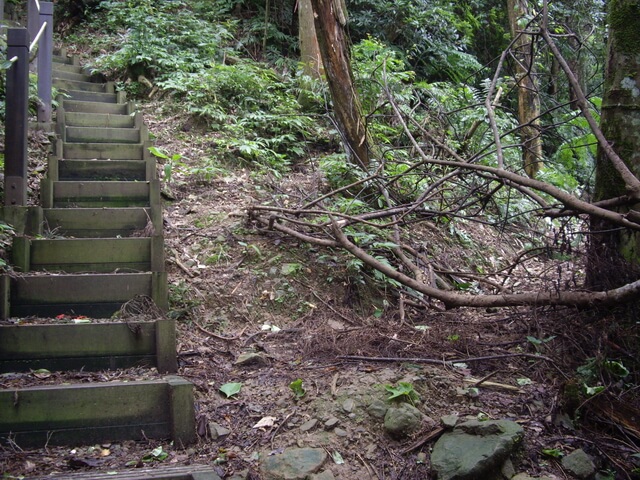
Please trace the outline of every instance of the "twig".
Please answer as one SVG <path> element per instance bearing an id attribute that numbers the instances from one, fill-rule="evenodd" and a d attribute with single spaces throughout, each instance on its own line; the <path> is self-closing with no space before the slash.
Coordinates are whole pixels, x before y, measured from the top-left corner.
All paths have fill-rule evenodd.
<path id="1" fill-rule="evenodd" d="M 274 431 L 271 436 L 270 443 L 271 441 L 271 448 L 273 451 L 273 443 L 276 435 L 282 426 L 287 422 L 290 417 L 296 413 L 296 409 L 294 407 L 294 409 L 278 426 Z"/>
<path id="2" fill-rule="evenodd" d="M 196 321 L 194 321 L 194 323 L 199 330 L 208 335 L 215 338 L 226 341 L 232 341 L 240 339 L 243 334 L 248 327 L 246 326 L 242 329 L 240 333 L 235 336 L 231 337 L 227 337 L 225 336 L 219 335 L 208 330 L 203 327 Z"/>
<path id="3" fill-rule="evenodd" d="M 438 427 L 408 447 L 407 447 L 400 452 L 402 454 L 406 454 L 420 447 L 426 443 L 439 437 L 445 430 L 443 427 Z"/>
<path id="4" fill-rule="evenodd" d="M 430 364 L 451 366 L 456 363 L 466 363 L 479 362 L 489 360 L 508 358 L 521 357 L 533 358 L 539 360 L 544 360 L 552 363 L 556 363 L 552 359 L 546 356 L 526 353 L 515 353 L 511 354 L 505 354 L 447 360 L 441 359 L 433 359 L 418 357 L 410 357 L 406 358 L 398 357 L 377 357 L 355 356 L 348 355 L 336 357 L 343 360 L 356 361 L 381 362 L 393 363 L 398 362 L 423 363 Z"/>

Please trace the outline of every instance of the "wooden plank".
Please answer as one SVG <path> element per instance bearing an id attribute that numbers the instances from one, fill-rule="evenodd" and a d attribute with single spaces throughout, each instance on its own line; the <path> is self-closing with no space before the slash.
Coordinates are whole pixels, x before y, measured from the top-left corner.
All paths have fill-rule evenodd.
<path id="1" fill-rule="evenodd" d="M 212 467 L 204 465 L 187 465 L 185 466 L 179 466 L 161 467 L 150 469 L 144 468 L 140 469 L 112 470 L 107 473 L 103 473 L 94 471 L 88 472 L 81 472 L 65 474 L 56 474 L 56 480 L 160 480 L 221 480 Z M 30 477 L 31 480 L 51 480 L 51 476 L 44 477 Z"/>
<path id="2" fill-rule="evenodd" d="M 64 117 L 66 126 L 104 127 L 108 127 L 127 128 L 134 127 L 135 123 L 135 118 L 129 115 L 99 114 L 93 113 L 67 112 Z"/>
<path id="3" fill-rule="evenodd" d="M 23 275 L 12 278 L 11 291 L 11 305 L 47 305 L 59 303 L 108 303 L 125 302 L 139 294 L 148 295 L 151 291 L 152 273 L 121 273 L 119 274 L 99 274 L 83 275 L 79 274 L 59 275 Z"/>
<path id="4" fill-rule="evenodd" d="M 60 91 L 81 90 L 85 92 L 91 92 L 106 93 L 105 84 L 101 83 L 96 83 L 90 82 L 84 79 L 81 80 L 77 79 L 64 79 L 56 76 L 53 80 L 53 85 Z"/>
<path id="5" fill-rule="evenodd" d="M 129 107 L 125 104 L 108 103 L 72 100 L 66 99 L 62 103 L 66 112 L 98 113 L 99 114 L 114 114 L 125 115 L 129 113 Z"/>
<path id="6" fill-rule="evenodd" d="M 65 371 L 76 370 L 89 371 L 112 370 L 137 367 L 149 368 L 156 367 L 156 355 L 115 355 L 110 356 L 66 357 L 45 358 L 37 359 L 16 359 L 0 360 L 0 373 L 19 372 L 25 372 L 34 371 L 40 369 L 46 369 L 50 371 Z"/>
<path id="7" fill-rule="evenodd" d="M 72 100 L 93 102 L 114 103 L 120 103 L 116 100 L 118 100 L 117 94 L 109 93 L 87 92 L 80 90 L 68 90 L 64 92 L 69 95 Z"/>
<path id="8" fill-rule="evenodd" d="M 66 142 L 73 142 L 100 143 L 135 143 L 137 144 L 141 142 L 141 134 L 139 128 L 127 128 L 107 127 L 103 126 L 99 127 L 83 126 L 67 126 L 66 131 Z"/>
<path id="9" fill-rule="evenodd" d="M 117 160 L 126 159 L 131 160 L 136 159 L 143 160 L 142 143 L 135 144 L 129 143 L 73 143 L 65 142 L 63 149 L 63 157 L 66 159 L 99 159 L 108 160 L 106 159 Z"/>
<path id="10" fill-rule="evenodd" d="M 56 316 L 60 314 L 77 315 L 83 315 L 92 318 L 110 318 L 119 311 L 122 306 L 127 300 L 122 300 L 117 302 L 95 302 L 87 303 L 61 302 L 46 304 L 41 303 L 37 304 L 20 304 L 12 303 L 10 313 L 11 317 L 27 317 L 31 316 L 47 318 Z"/>
<path id="11" fill-rule="evenodd" d="M 0 360 L 53 358 L 58 357 L 92 357 L 124 355 L 156 355 L 157 332 L 155 322 L 130 322 L 126 323 L 66 324 L 50 325 L 0 325 Z"/>
<path id="12" fill-rule="evenodd" d="M 139 160 L 71 160 L 65 159 L 58 162 L 58 175 L 57 180 L 68 181 L 78 181 L 82 180 L 91 181 L 147 181 L 146 162 Z M 51 172 L 51 159 L 49 162 Z"/>
<path id="13" fill-rule="evenodd" d="M 0 319 L 4 320 L 10 317 L 10 276 L 6 274 L 2 274 L 0 277 Z"/>
<path id="14" fill-rule="evenodd" d="M 29 245 L 30 241 L 28 237 L 20 236 L 14 237 L 12 242 L 11 259 L 13 265 L 17 271 L 26 272 L 30 270 L 30 249 Z"/>
<path id="15" fill-rule="evenodd" d="M 67 208 L 45 209 L 44 214 L 45 224 L 49 230 L 66 236 L 87 237 L 102 237 L 129 236 L 134 232 L 143 230 L 150 218 L 150 208 Z"/>
<path id="16" fill-rule="evenodd" d="M 118 207 L 149 206 L 150 196 L 150 182 L 125 182 L 115 181 L 111 182 L 75 181 L 53 182 L 53 199 L 54 207 L 68 207 L 81 205 L 85 207 Z"/>
<path id="17" fill-rule="evenodd" d="M 178 368 L 176 350 L 177 352 L 176 339 L 176 334 L 175 319 L 160 319 L 155 322 L 156 348 L 157 368 L 160 373 L 176 373 Z"/>
<path id="18" fill-rule="evenodd" d="M 31 270 L 58 271 L 111 271 L 117 268 L 125 269 L 148 270 L 151 266 L 151 247 L 153 240 L 149 238 L 131 238 L 102 238 L 80 239 L 31 239 L 31 247 L 30 264 Z"/>
<path id="19" fill-rule="evenodd" d="M 35 387 L 20 389 L 6 389 L 0 391 L 0 438 L 11 438 L 18 446 L 55 445 L 71 444 L 75 445 L 127 439 L 158 438 L 172 438 L 177 444 L 187 445 L 195 441 L 195 427 L 192 384 L 178 376 L 159 380 Z"/>
<path id="20" fill-rule="evenodd" d="M 165 378 L 169 386 L 169 403 L 171 428 L 171 437 L 177 446 L 184 447 L 195 442 L 196 437 L 195 414 L 193 392 L 193 384 L 182 378 L 175 376 Z"/>

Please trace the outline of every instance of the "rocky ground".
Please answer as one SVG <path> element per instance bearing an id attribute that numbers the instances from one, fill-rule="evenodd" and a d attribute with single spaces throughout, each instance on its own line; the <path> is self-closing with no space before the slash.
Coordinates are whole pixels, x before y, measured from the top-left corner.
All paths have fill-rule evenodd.
<path id="1" fill-rule="evenodd" d="M 209 133 L 185 127 L 186 117 L 166 114 L 159 103 L 146 103 L 142 107 L 159 149 L 183 156 L 165 187 L 165 229 L 172 315 L 178 322 L 179 374 L 194 383 L 197 406 L 198 443 L 187 447 L 153 440 L 24 450 L 17 444 L 0 448 L 0 469 L 6 478 L 63 477 L 77 471 L 91 474 L 182 465 L 211 465 L 222 478 L 245 479 L 289 478 L 344 479 L 404 479 L 453 478 L 580 478 L 637 478 L 638 443 L 637 394 L 620 383 L 601 377 L 607 391 L 585 402 L 574 394 L 576 369 L 599 352 L 612 351 L 627 364 L 635 362 L 636 326 L 615 325 L 615 318 L 567 309 L 510 308 L 487 311 L 464 309 L 443 312 L 396 301 L 383 291 L 358 282 L 334 255 L 272 232 L 261 232 L 247 219 L 246 208 L 279 194 L 294 197 L 322 181 L 311 163 L 282 179 L 260 176 L 239 165 L 226 165 L 210 182 L 189 174 L 189 166 L 215 154 Z M 469 226 L 465 231 L 472 243 L 465 246 L 434 228 L 423 232 L 455 268 L 477 255 L 516 256 L 521 240 L 517 236 Z M 115 372 L 9 375 L 0 377 L 2 387 L 36 383 L 101 381 L 155 375 L 152 371 L 132 370 Z M 466 476 L 450 476 L 449 456 L 462 444 L 466 453 L 478 448 L 500 453 L 474 467 L 469 453 Z M 526 266 L 531 272 L 560 271 L 563 263 L 538 258 Z M 241 384 L 229 397 L 219 389 L 225 384 Z M 495 467 L 496 476 L 473 468 Z M 631 413 L 621 416 L 622 405 Z"/>

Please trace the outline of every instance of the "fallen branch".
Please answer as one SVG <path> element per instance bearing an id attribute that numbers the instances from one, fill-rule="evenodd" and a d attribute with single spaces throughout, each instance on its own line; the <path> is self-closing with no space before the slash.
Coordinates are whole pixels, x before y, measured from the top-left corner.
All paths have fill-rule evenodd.
<path id="1" fill-rule="evenodd" d="M 380 362 L 391 363 L 403 362 L 416 363 L 421 363 L 448 366 L 452 366 L 458 363 L 471 363 L 483 361 L 508 358 L 523 357 L 532 358 L 538 360 L 543 360 L 554 363 L 552 359 L 546 356 L 534 354 L 522 353 L 515 353 L 511 354 L 503 354 L 477 357 L 473 357 L 449 360 L 417 357 L 404 358 L 400 357 L 376 357 L 354 356 L 349 355 L 336 357 L 343 360 L 354 361 Z"/>

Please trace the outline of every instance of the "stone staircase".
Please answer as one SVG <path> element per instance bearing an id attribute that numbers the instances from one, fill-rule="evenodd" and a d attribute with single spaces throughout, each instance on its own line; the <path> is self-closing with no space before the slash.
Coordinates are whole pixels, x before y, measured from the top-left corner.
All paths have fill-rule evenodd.
<path id="1" fill-rule="evenodd" d="M 0 316 L 11 321 L 0 324 L 0 373 L 33 370 L 121 368 L 134 365 L 155 366 L 161 374 L 176 372 L 175 322 L 157 313 L 168 309 L 167 278 L 164 266 L 162 211 L 155 159 L 149 154 L 149 136 L 141 116 L 121 91 L 116 93 L 113 84 L 94 81 L 74 60 L 63 52 L 54 58 L 53 82 L 61 93 L 56 114 L 56 136 L 49 159 L 47 177 L 41 182 L 41 206 L 29 207 L 12 245 L 12 261 L 15 273 L 0 276 Z M 195 442 L 195 420 L 192 384 L 178 376 L 159 376 L 150 380 L 0 389 L 0 442 L 26 446 L 93 443 L 128 439 L 171 438 L 177 446 Z M 112 318 L 126 303 L 144 298 L 153 308 L 154 322 Z M 53 317 L 70 318 L 81 316 L 104 320 L 90 324 L 60 324 Z M 42 321 L 27 321 L 36 316 Z"/>

